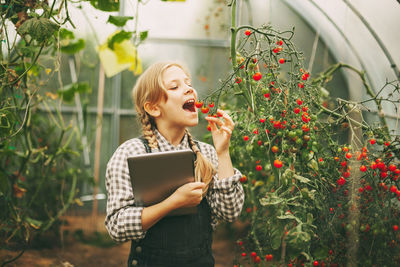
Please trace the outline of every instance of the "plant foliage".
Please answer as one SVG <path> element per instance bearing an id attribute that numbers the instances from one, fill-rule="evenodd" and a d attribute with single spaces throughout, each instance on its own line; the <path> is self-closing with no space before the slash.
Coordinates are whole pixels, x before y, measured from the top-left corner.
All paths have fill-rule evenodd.
<path id="1" fill-rule="evenodd" d="M 315 77 L 304 68 L 302 55 L 292 43 L 293 31 L 279 32 L 268 26 L 236 26 L 233 18 L 231 42 L 232 71 L 217 90 L 204 99 L 204 105 L 215 103 L 215 107 L 210 109 L 210 115 L 217 114 L 216 109 L 225 98 L 230 104 L 225 104 L 237 125 L 231 139 L 231 154 L 234 164 L 246 175 L 241 179 L 246 193 L 246 201 L 242 218 L 249 226 L 248 237 L 239 241 L 237 264 L 296 266 L 341 266 L 348 264 L 387 266 L 400 264 L 400 234 L 398 230 L 400 205 L 400 184 L 399 179 L 400 137 L 388 129 L 385 117 L 380 117 L 380 124 L 370 123 L 364 119 L 365 111 L 370 111 L 364 104 L 373 102 L 381 113 L 382 102 L 391 103 L 396 111 L 399 104 L 399 81 L 388 82 L 379 90 L 371 90 L 363 73 L 345 64 L 337 64 Z M 332 78 L 333 73 L 341 68 L 353 70 L 363 81 L 369 100 L 351 101 L 344 99 L 332 99 L 324 88 Z M 232 18 L 235 14 L 236 1 L 232 1 Z"/>

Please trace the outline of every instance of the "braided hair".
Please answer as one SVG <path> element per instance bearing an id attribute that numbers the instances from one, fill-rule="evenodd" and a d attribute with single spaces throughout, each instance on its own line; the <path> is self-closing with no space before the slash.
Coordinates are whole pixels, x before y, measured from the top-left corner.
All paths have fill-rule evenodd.
<path id="1" fill-rule="evenodd" d="M 200 150 L 193 140 L 192 136 L 188 130 L 186 130 L 190 147 L 196 155 L 195 168 L 195 181 L 200 181 L 205 183 L 206 185 L 203 191 L 203 196 L 205 195 L 212 181 L 212 178 L 216 172 L 215 168 L 214 167 L 208 159 L 204 157 Z"/>

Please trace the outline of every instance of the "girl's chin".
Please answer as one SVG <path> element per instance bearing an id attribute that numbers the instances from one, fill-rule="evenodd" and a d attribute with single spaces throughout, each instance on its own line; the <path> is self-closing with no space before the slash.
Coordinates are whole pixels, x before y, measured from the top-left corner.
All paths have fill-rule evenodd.
<path id="1" fill-rule="evenodd" d="M 194 127 L 198 125 L 199 123 L 198 119 L 196 120 L 194 120 L 188 123 L 188 127 Z"/>

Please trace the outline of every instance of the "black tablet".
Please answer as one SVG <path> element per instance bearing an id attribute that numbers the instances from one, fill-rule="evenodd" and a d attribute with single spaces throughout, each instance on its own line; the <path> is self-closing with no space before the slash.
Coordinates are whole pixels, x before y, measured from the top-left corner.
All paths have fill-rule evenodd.
<path id="1" fill-rule="evenodd" d="M 177 188 L 189 182 L 194 182 L 194 152 L 188 149 L 186 150 L 172 151 L 148 153 L 139 155 L 132 156 L 128 158 L 128 163 L 132 186 L 135 197 L 136 205 L 147 207 L 158 203 L 162 201 L 172 194 Z M 197 212 L 197 207 L 185 208 L 175 210 L 167 215 L 178 215 L 189 214 Z"/>

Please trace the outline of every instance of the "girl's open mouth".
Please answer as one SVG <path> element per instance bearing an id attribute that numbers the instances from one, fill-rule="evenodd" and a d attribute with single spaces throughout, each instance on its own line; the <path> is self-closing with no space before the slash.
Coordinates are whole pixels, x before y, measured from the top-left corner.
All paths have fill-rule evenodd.
<path id="1" fill-rule="evenodd" d="M 193 99 L 189 99 L 191 100 L 187 100 L 182 107 L 185 111 L 192 112 L 196 112 L 195 105 L 195 100 Z"/>

